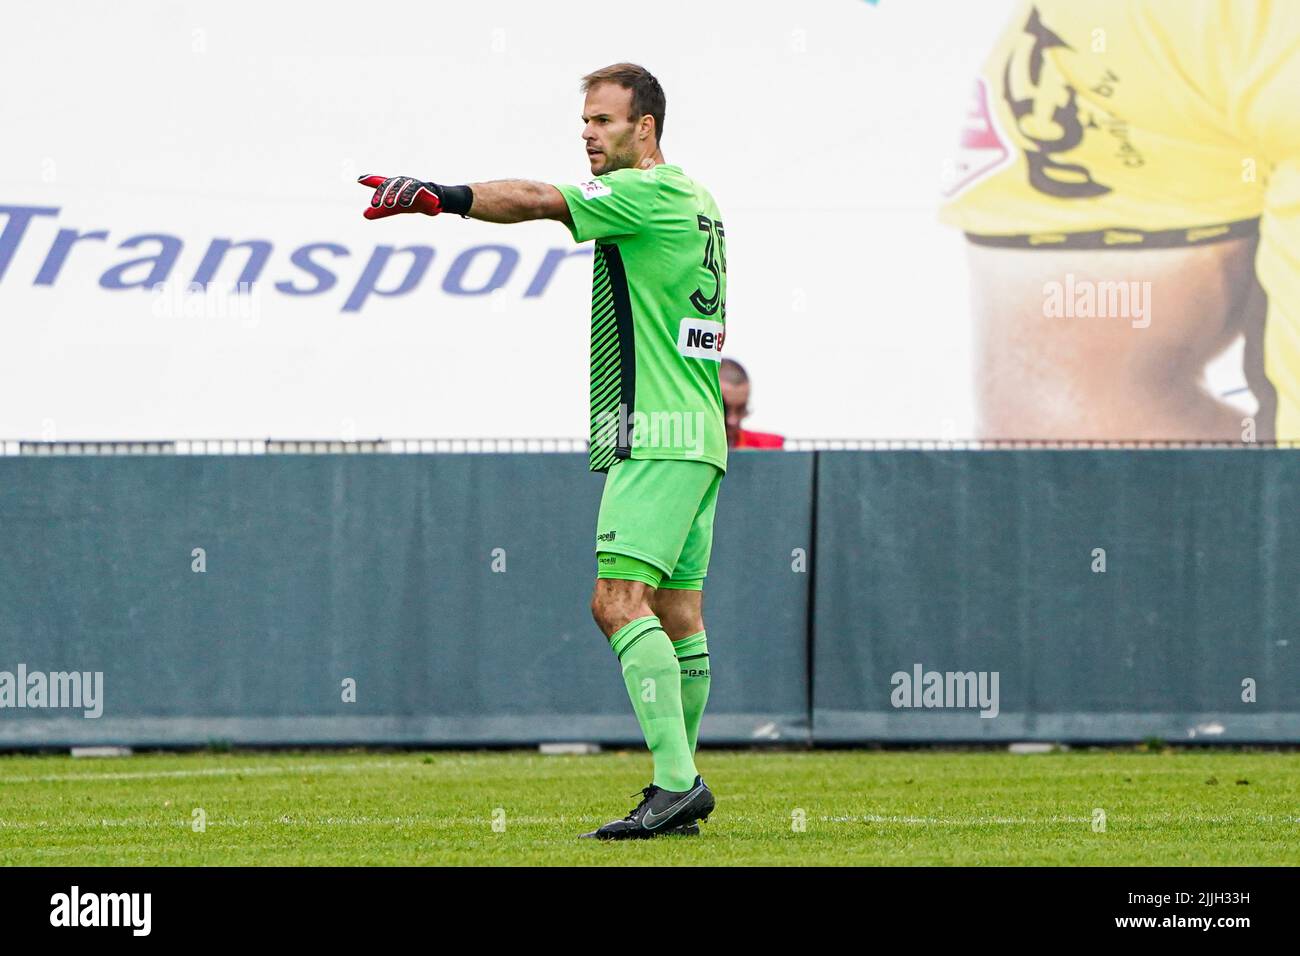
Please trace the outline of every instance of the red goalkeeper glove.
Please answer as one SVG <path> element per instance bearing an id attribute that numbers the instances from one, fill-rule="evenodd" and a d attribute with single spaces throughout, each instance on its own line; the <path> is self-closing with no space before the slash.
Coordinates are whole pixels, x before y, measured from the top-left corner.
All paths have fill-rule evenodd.
<path id="1" fill-rule="evenodd" d="M 366 219 L 378 219 L 402 213 L 420 213 L 432 216 L 445 211 L 467 216 L 474 196 L 468 186 L 444 186 L 431 182 L 423 182 L 405 176 L 387 177 L 376 175 L 367 175 L 359 178 L 358 183 L 374 190 L 369 207 L 362 213 Z"/>

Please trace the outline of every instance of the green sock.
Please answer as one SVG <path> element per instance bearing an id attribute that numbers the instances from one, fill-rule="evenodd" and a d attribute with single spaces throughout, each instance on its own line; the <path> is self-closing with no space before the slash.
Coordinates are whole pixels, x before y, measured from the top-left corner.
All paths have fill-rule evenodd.
<path id="1" fill-rule="evenodd" d="M 710 669 L 705 632 L 702 631 L 672 643 L 680 665 L 680 679 L 682 707 L 688 742 L 693 755 L 696 749 L 701 721 L 710 691 Z"/>
<path id="2" fill-rule="evenodd" d="M 679 666 L 672 645 L 657 617 L 649 616 L 634 620 L 617 631 L 609 640 L 620 661 L 625 684 L 644 737 L 654 759 L 654 785 L 676 792 L 691 790 L 697 774 L 683 719 Z"/>

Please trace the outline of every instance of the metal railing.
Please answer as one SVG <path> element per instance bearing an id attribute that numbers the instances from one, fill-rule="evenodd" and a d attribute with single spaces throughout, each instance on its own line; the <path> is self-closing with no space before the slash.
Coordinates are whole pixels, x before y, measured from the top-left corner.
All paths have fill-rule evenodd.
<path id="1" fill-rule="evenodd" d="M 196 439 L 157 441 L 45 441 L 9 440 L 0 442 L 0 456 L 262 455 L 271 454 L 449 454 L 513 453 L 586 453 L 589 443 L 582 438 L 420 438 L 406 439 L 319 440 L 311 439 Z M 1268 442 L 1125 440 L 986 440 L 803 438 L 786 438 L 784 451 L 891 450 L 947 451 L 1137 449 L 1215 449 L 1250 450 L 1300 447 L 1300 441 Z"/>
<path id="2" fill-rule="evenodd" d="M 586 440 L 566 438 L 445 438 L 441 439 L 370 439 L 360 440 L 198 439 L 155 441 L 0 441 L 0 454 L 8 456 L 112 456 L 318 454 L 517 453 L 524 452 L 586 452 Z"/>

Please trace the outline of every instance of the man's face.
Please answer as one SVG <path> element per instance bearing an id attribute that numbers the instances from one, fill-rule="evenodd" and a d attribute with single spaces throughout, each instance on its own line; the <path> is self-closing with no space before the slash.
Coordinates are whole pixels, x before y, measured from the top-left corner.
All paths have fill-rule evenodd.
<path id="1" fill-rule="evenodd" d="M 632 91 L 615 83 L 599 83 L 587 91 L 582 118 L 585 125 L 582 133 L 593 175 L 601 175 L 618 169 L 634 167 L 637 161 L 636 123 L 630 118 Z"/>
<path id="2" fill-rule="evenodd" d="M 722 378 L 720 384 L 725 416 L 725 424 L 728 446 L 735 447 L 738 443 L 743 421 L 748 416 L 749 382 L 733 383 Z"/>

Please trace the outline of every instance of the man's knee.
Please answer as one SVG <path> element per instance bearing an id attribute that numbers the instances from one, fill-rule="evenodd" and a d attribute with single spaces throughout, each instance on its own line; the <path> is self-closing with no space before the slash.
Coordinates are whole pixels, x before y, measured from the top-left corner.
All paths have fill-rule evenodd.
<path id="1" fill-rule="evenodd" d="M 604 634 L 609 637 L 631 621 L 653 614 L 649 599 L 652 590 L 642 582 L 614 579 L 598 579 L 592 596 L 591 607 L 593 618 Z"/>
<path id="2" fill-rule="evenodd" d="M 591 603 L 591 611 L 593 619 L 599 628 L 608 636 L 612 633 L 608 626 L 612 619 L 612 607 L 608 596 L 602 593 L 599 587 L 593 592 Z"/>
<path id="3" fill-rule="evenodd" d="M 652 604 L 655 613 L 669 637 L 673 640 L 680 640 L 704 630 L 702 615 L 702 591 L 662 588 L 655 592 Z"/>

